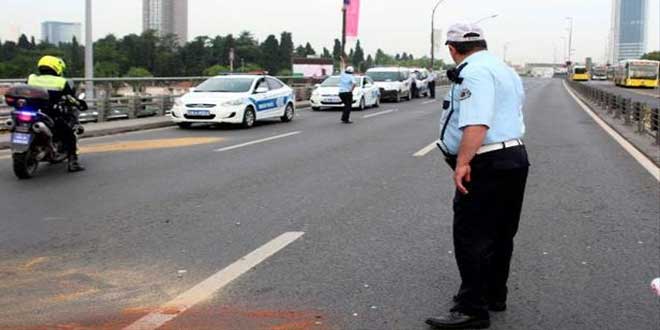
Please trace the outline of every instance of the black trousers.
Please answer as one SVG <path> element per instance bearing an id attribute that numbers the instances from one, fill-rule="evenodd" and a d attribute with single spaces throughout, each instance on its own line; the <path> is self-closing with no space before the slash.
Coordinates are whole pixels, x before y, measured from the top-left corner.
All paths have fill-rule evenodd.
<path id="1" fill-rule="evenodd" d="M 54 126 L 55 133 L 62 143 L 66 152 L 69 157 L 73 157 L 77 156 L 77 138 L 74 132 L 74 126 L 78 124 L 78 119 L 77 114 L 69 114 L 59 115 L 54 116 L 55 128 Z"/>
<path id="2" fill-rule="evenodd" d="M 341 120 L 346 122 L 350 120 L 350 116 L 352 108 L 353 98 L 353 93 L 351 92 L 345 92 L 343 93 L 339 93 L 339 96 L 342 101 L 343 105 L 343 108 Z"/>
<path id="3" fill-rule="evenodd" d="M 453 202 L 454 214 L 453 232 L 455 255 L 462 282 L 457 296 L 458 300 L 453 310 L 472 315 L 488 317 L 488 302 L 505 302 L 508 294 L 507 284 L 514 245 L 514 238 L 518 229 L 529 165 L 525 147 L 521 146 L 479 155 L 471 162 L 472 172 L 472 181 L 466 185 L 469 193 L 464 195 L 457 191 Z"/>
<path id="4" fill-rule="evenodd" d="M 435 81 L 431 81 L 430 83 L 429 81 L 430 97 L 431 99 L 435 99 L 436 87 L 436 83 Z"/>

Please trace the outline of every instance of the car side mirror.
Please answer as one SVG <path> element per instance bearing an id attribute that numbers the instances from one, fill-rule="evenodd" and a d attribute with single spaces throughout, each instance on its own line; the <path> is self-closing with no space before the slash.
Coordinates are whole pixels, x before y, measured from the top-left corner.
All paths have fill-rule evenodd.
<path id="1" fill-rule="evenodd" d="M 316 88 L 318 88 L 322 85 L 320 84 L 315 84 L 314 87 Z"/>
<path id="2" fill-rule="evenodd" d="M 255 90 L 255 94 L 259 94 L 266 93 L 269 91 L 268 88 L 264 87 L 259 87 Z"/>
<path id="3" fill-rule="evenodd" d="M 196 88 L 195 87 L 191 87 L 190 89 L 189 87 L 189 92 L 195 92 L 196 90 Z"/>
<path id="4" fill-rule="evenodd" d="M 86 93 L 82 92 L 84 93 L 80 93 L 78 96 L 79 101 L 80 100 L 84 100 L 86 97 Z"/>

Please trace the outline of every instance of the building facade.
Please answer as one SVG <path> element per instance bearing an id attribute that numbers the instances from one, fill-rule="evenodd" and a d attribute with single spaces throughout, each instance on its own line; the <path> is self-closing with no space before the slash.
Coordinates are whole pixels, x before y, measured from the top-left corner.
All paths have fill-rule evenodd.
<path id="1" fill-rule="evenodd" d="M 645 53 L 647 42 L 647 22 L 648 0 L 613 0 L 612 16 L 611 45 L 611 62 L 616 63 L 623 60 L 630 59 L 638 59 Z"/>
<path id="2" fill-rule="evenodd" d="M 62 43 L 71 43 L 74 37 L 79 43 L 81 40 L 81 24 L 79 23 L 63 22 L 47 21 L 42 23 L 41 28 L 42 31 L 41 38 L 42 41 L 46 41 L 52 44 L 56 45 Z"/>
<path id="3" fill-rule="evenodd" d="M 160 36 L 164 36 L 172 34 L 176 35 L 180 44 L 187 42 L 188 38 L 188 0 L 143 0 L 143 31 L 154 30 Z"/>

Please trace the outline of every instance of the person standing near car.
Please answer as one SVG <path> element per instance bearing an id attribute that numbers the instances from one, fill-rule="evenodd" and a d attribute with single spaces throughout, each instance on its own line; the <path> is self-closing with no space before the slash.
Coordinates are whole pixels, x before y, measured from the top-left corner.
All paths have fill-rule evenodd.
<path id="1" fill-rule="evenodd" d="M 429 96 L 432 100 L 436 98 L 435 94 L 436 92 L 436 84 L 437 76 L 435 72 L 432 67 L 429 67 L 429 85 L 428 83 L 429 89 Z"/>
<path id="2" fill-rule="evenodd" d="M 343 108 L 341 120 L 343 124 L 351 124 L 350 115 L 352 109 L 353 99 L 353 91 L 356 86 L 356 81 L 353 75 L 354 73 L 354 69 L 352 66 L 348 66 L 345 70 L 340 76 L 339 89 L 339 96 L 343 104 Z"/>
<path id="3" fill-rule="evenodd" d="M 489 311 L 505 311 L 508 292 L 507 285 L 515 235 L 518 229 L 529 165 L 526 149 L 521 139 L 525 132 L 523 113 L 524 90 L 520 77 L 507 65 L 487 50 L 487 45 L 482 29 L 473 24 L 456 24 L 449 29 L 447 43 L 451 56 L 459 67 L 448 71 L 448 77 L 452 84 L 448 98 L 444 101 L 439 146 L 453 171 L 456 189 L 453 205 L 453 234 L 455 255 L 461 278 L 460 289 L 454 299 L 455 305 L 446 316 L 427 318 L 426 323 L 438 329 L 488 328 L 490 324 Z"/>

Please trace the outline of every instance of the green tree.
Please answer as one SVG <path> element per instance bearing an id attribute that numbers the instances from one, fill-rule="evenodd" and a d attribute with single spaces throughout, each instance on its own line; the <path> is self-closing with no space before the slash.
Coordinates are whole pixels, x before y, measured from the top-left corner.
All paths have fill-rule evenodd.
<path id="1" fill-rule="evenodd" d="M 215 76 L 226 73 L 230 72 L 229 67 L 228 67 L 217 64 L 207 68 L 203 71 L 203 75 L 206 76 Z"/>
<path id="2" fill-rule="evenodd" d="M 364 62 L 364 66 L 362 69 L 363 72 L 367 72 L 365 71 L 371 68 L 374 67 L 374 60 L 370 54 L 367 57 L 366 61 Z"/>
<path id="3" fill-rule="evenodd" d="M 22 49 L 27 50 L 31 49 L 31 44 L 25 34 L 21 34 L 21 35 L 18 40 L 18 47 Z"/>
<path id="4" fill-rule="evenodd" d="M 363 72 L 362 68 L 365 60 L 364 56 L 364 52 L 362 48 L 359 39 L 356 44 L 355 50 L 352 56 L 350 57 L 352 65 L 358 70 L 362 71 Z"/>
<path id="5" fill-rule="evenodd" d="M 295 56 L 298 57 L 306 57 L 307 52 L 306 51 L 305 47 L 304 47 L 301 45 L 299 45 L 295 50 Z"/>
<path id="6" fill-rule="evenodd" d="M 641 59 L 650 60 L 660 61 L 660 51 L 652 51 L 654 52 L 647 53 L 642 56 Z"/>
<path id="7" fill-rule="evenodd" d="M 279 53 L 278 66 L 278 71 L 287 70 L 292 70 L 292 57 L 294 49 L 294 45 L 291 33 L 287 32 L 282 32 L 280 39 Z"/>
<path id="8" fill-rule="evenodd" d="M 333 57 L 329 50 L 328 49 L 324 47 L 323 50 L 321 57 L 325 59 L 333 59 Z"/>
<path id="9" fill-rule="evenodd" d="M 260 63 L 263 68 L 272 74 L 276 74 L 280 70 L 279 59 L 279 43 L 275 35 L 269 35 L 266 39 L 260 46 L 260 50 L 261 56 Z"/>
<path id="10" fill-rule="evenodd" d="M 338 63 L 341 61 L 342 51 L 341 43 L 339 39 L 335 39 L 334 42 L 332 56 L 335 62 Z"/>
<path id="11" fill-rule="evenodd" d="M 120 67 L 117 63 L 113 62 L 96 62 L 94 68 L 94 73 L 95 77 L 117 77 L 121 75 Z"/>
<path id="12" fill-rule="evenodd" d="M 307 42 L 305 46 L 305 52 L 306 56 L 312 55 L 316 55 L 316 51 L 313 48 L 309 42 Z"/>
<path id="13" fill-rule="evenodd" d="M 125 76 L 128 77 L 153 77 L 153 76 L 147 69 L 140 67 L 131 67 L 128 71 Z"/>

